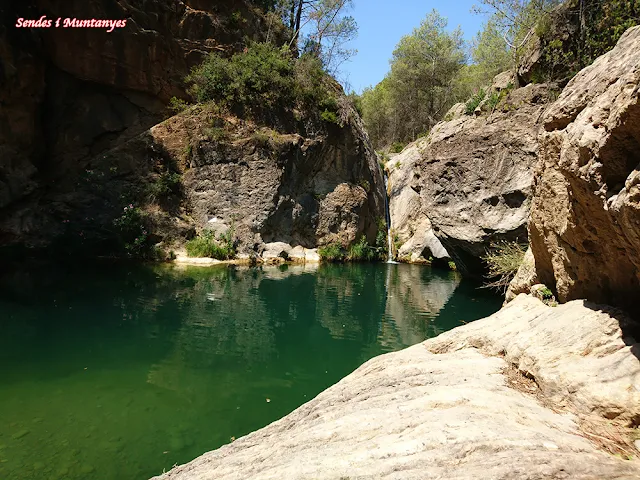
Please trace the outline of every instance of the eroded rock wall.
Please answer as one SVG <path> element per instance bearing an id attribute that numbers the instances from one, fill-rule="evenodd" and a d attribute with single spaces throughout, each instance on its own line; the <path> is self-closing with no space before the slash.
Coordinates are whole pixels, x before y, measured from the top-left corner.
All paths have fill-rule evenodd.
<path id="1" fill-rule="evenodd" d="M 543 118 L 545 132 L 541 136 L 540 161 L 537 167 L 531 218 L 529 225 L 531 244 L 539 279 L 555 291 L 561 302 L 579 298 L 625 307 L 630 313 L 637 312 L 636 300 L 640 289 L 640 26 L 627 31 L 614 49 L 577 74 L 568 84 L 558 99 L 546 112 Z"/>
<path id="2" fill-rule="evenodd" d="M 211 221 L 236 226 L 244 250 L 266 242 L 284 241 L 310 248 L 333 240 L 346 244 L 363 234 L 375 239 L 375 219 L 384 216 L 383 183 L 375 157 L 358 116 L 352 111 L 346 128 L 308 120 L 307 112 L 299 112 L 302 120 L 275 131 L 232 119 L 223 132 L 210 115 L 180 116 L 160 124 L 170 115 L 166 106 L 171 96 L 186 97 L 184 76 L 211 51 L 233 53 L 243 47 L 246 37 L 259 41 L 285 34 L 274 25 L 268 25 L 263 11 L 248 0 L 123 1 L 117 0 L 80 1 L 33 0 L 0 8 L 3 23 L 11 27 L 17 18 L 57 17 L 127 19 L 127 27 L 110 32 L 95 28 L 67 28 L 29 29 L 3 28 L 0 36 L 0 246 L 48 247 L 54 242 L 82 255 L 84 248 L 100 253 L 112 250 L 113 222 L 128 202 L 157 204 L 148 213 L 147 230 L 153 242 L 170 242 L 192 236 Z M 162 172 L 181 173 L 180 195 L 165 201 L 156 197 L 153 186 L 160 186 Z M 225 139 L 217 138 L 211 132 L 224 133 Z"/>
<path id="3" fill-rule="evenodd" d="M 171 96 L 185 97 L 183 77 L 212 50 L 236 45 L 246 34 L 259 40 L 263 19 L 245 2 L 188 2 L 163 0 L 126 2 L 117 0 L 84 1 L 30 0 L 0 7 L 3 28 L 0 32 L 0 98 L 2 105 L 0 112 L 0 145 L 2 156 L 0 167 L 0 208 L 22 199 L 40 189 L 45 189 L 72 171 L 80 170 L 87 159 L 137 135 L 166 116 L 165 107 Z M 99 28 L 15 28 L 16 18 L 37 19 L 44 15 L 54 20 L 58 18 L 99 19 L 125 19 L 127 27 L 110 32 Z M 229 17 L 234 10 L 242 12 L 243 25 L 231 26 Z"/>
<path id="4" fill-rule="evenodd" d="M 158 177 L 157 168 L 169 166 L 181 175 L 181 195 L 159 203 L 158 208 L 149 210 L 150 234 L 169 245 L 206 228 L 221 233 L 233 227 L 240 253 L 260 253 L 267 243 L 284 242 L 295 247 L 313 248 L 327 243 L 338 242 L 347 246 L 364 234 L 372 243 L 376 236 L 378 219 L 384 217 L 383 181 L 376 156 L 354 110 L 345 126 L 326 124 L 313 134 L 285 133 L 228 115 L 220 115 L 213 106 L 195 106 L 157 125 L 123 145 L 92 159 L 91 167 L 106 189 L 97 197 L 112 203 L 112 208 L 101 208 L 105 216 L 97 224 L 106 224 L 109 215 L 117 214 L 118 196 L 140 190 L 136 183 L 151 183 Z M 94 206 L 88 197 L 78 206 L 78 213 L 89 215 Z"/>
<path id="5" fill-rule="evenodd" d="M 396 253 L 396 258 L 400 261 L 415 263 L 424 261 L 445 262 L 449 259 L 449 254 L 435 235 L 428 214 L 424 207 L 420 198 L 420 174 L 415 168 L 416 164 L 421 158 L 420 142 L 408 146 L 399 154 L 391 156 L 387 168 L 389 177 L 387 187 L 389 205 L 390 227 L 394 238 L 401 244 Z"/>
<path id="6" fill-rule="evenodd" d="M 387 164 L 391 174 L 391 203 L 392 221 L 397 204 L 407 205 L 401 215 L 395 215 L 399 220 L 413 210 L 429 220 L 434 233 L 462 272 L 482 275 L 486 268 L 481 258 L 492 243 L 502 241 L 527 241 L 527 225 L 533 181 L 533 172 L 538 153 L 538 135 L 541 129 L 540 118 L 551 97 L 552 88 L 546 85 L 531 85 L 511 91 L 507 83 L 500 79 L 503 84 L 492 91 L 504 91 L 501 101 L 493 108 L 481 105 L 473 115 L 464 115 L 464 105 L 455 106 L 447 116 L 454 119 L 437 124 L 426 138 L 420 139 L 410 146 L 397 163 L 394 159 Z M 419 195 L 419 207 L 412 199 Z M 399 232 L 408 229 L 399 225 Z M 414 197 L 409 201 L 404 201 L 407 196 Z"/>

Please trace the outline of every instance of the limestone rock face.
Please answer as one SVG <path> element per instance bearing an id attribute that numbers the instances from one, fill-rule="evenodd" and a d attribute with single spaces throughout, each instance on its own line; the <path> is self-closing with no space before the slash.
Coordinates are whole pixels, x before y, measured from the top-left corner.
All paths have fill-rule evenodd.
<path id="1" fill-rule="evenodd" d="M 209 52 L 223 45 L 231 48 L 246 34 L 259 41 L 260 20 L 246 2 L 204 2 L 163 0 L 143 1 L 101 0 L 88 2 L 83 0 L 30 0 L 0 7 L 0 17 L 8 27 L 0 35 L 0 100 L 2 105 L 0 119 L 0 208 L 16 202 L 68 174 L 69 170 L 82 169 L 90 157 L 140 133 L 162 119 L 165 105 L 172 96 L 185 97 L 183 78 Z M 18 18 L 37 19 L 43 15 L 49 19 L 66 18 L 127 20 L 126 27 L 109 31 L 99 28 L 47 28 L 25 29 L 12 27 Z M 246 22 L 241 30 L 229 24 L 228 18 L 234 10 L 241 12 Z"/>
<path id="2" fill-rule="evenodd" d="M 183 77 L 211 51 L 237 52 L 246 37 L 258 41 L 284 34 L 268 26 L 255 2 L 248 0 L 95 0 L 31 0 L 0 7 L 0 18 L 14 24 L 16 18 L 57 17 L 127 19 L 126 27 L 112 32 L 97 28 L 2 29 L 0 38 L 0 246 L 48 247 L 53 243 L 63 244 L 78 243 L 74 250 L 108 250 L 107 234 L 113 229 L 113 218 L 122 213 L 123 198 L 142 198 L 154 184 L 163 189 L 161 172 L 181 173 L 181 201 L 170 199 L 149 214 L 147 228 L 154 243 L 192 236 L 203 227 L 236 227 L 242 249 L 260 250 L 260 244 L 279 241 L 308 248 L 334 240 L 346 244 L 363 234 L 374 240 L 376 217 L 384 217 L 383 183 L 376 159 L 358 115 L 353 113 L 346 127 L 309 122 L 303 111 L 301 120 L 278 132 L 262 133 L 238 120 L 236 125 L 226 125 L 230 139 L 214 138 L 217 125 L 197 123 L 211 118 L 197 115 L 170 119 L 166 107 L 171 96 L 185 97 Z"/>
<path id="3" fill-rule="evenodd" d="M 161 123 L 134 139 L 94 160 L 95 169 L 102 171 L 108 166 L 117 167 L 105 182 L 118 191 L 133 187 L 132 183 L 141 178 L 154 178 L 153 167 L 158 164 L 171 165 L 181 173 L 182 199 L 178 204 L 167 204 L 158 217 L 167 219 L 149 232 L 164 242 L 181 235 L 190 227 L 195 233 L 207 228 L 219 234 L 232 228 L 237 239 L 239 253 L 261 253 L 266 249 L 266 258 L 278 257 L 283 251 L 292 255 L 295 246 L 310 249 L 335 241 L 348 245 L 364 234 L 373 243 L 377 232 L 377 220 L 384 217 L 384 190 L 382 176 L 375 153 L 354 111 L 344 128 L 331 124 L 330 129 L 305 137 L 297 133 L 283 133 L 229 116 L 223 119 L 208 106 L 196 106 Z M 217 130 L 210 129 L 212 124 L 224 125 Z"/>
<path id="4" fill-rule="evenodd" d="M 418 140 L 410 148 L 413 152 L 406 154 L 416 157 L 408 173 L 410 188 L 420 196 L 420 211 L 426 214 L 432 225 L 434 233 L 463 273 L 483 274 L 485 267 L 480 259 L 492 242 L 504 240 L 527 242 L 527 224 L 533 180 L 533 171 L 538 152 L 539 119 L 549 99 L 549 88 L 544 85 L 530 85 L 510 92 L 495 110 L 477 117 L 464 115 L 436 125 L 427 138 Z"/>
<path id="5" fill-rule="evenodd" d="M 391 227 L 393 234 L 397 236 L 401 244 L 396 254 L 399 260 L 413 263 L 427 260 L 431 257 L 435 260 L 444 260 L 449 258 L 448 253 L 434 234 L 428 214 L 424 209 L 420 197 L 420 176 L 416 169 L 416 163 L 421 158 L 419 149 L 416 144 L 411 144 L 399 154 L 393 156 L 388 166 L 389 174 L 387 188 L 388 192 Z"/>
<path id="6" fill-rule="evenodd" d="M 582 298 L 624 307 L 631 313 L 637 312 L 636 300 L 640 291 L 640 26 L 627 31 L 613 50 L 601 57 L 571 80 L 558 99 L 544 115 L 544 133 L 541 137 L 540 162 L 536 171 L 535 193 L 529 226 L 532 248 L 539 280 L 555 291 L 560 302 Z"/>
<path id="7" fill-rule="evenodd" d="M 293 479 L 423 479 L 428 478 L 477 479 L 516 478 L 541 479 L 631 479 L 640 476 L 640 461 L 626 461 L 612 455 L 623 450 L 638 456 L 628 429 L 640 415 L 640 365 L 635 353 L 639 346 L 627 333 L 628 321 L 603 308 L 577 301 L 553 309 L 530 297 L 522 296 L 493 316 L 456 329 L 408 349 L 374 358 L 337 384 L 277 422 L 204 455 L 157 478 L 162 480 Z M 619 428 L 618 444 L 607 441 L 607 432 L 592 428 L 600 423 Z M 611 454 L 599 449 L 606 445 Z"/>

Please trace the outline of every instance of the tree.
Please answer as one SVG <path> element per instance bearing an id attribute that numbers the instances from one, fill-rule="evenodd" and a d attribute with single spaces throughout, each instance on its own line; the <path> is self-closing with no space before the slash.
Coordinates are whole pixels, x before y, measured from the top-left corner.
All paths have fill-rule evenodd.
<path id="1" fill-rule="evenodd" d="M 364 91 L 362 97 L 363 116 L 372 140 L 377 147 L 383 147 L 397 141 L 404 142 L 411 141 L 424 134 L 443 117 L 447 110 L 458 98 L 456 91 L 456 78 L 465 65 L 466 57 L 461 29 L 457 28 L 452 32 L 446 31 L 447 21 L 434 9 L 411 34 L 402 38 L 394 51 L 391 63 L 391 70 L 385 79 L 374 88 L 369 88 Z"/>
<path id="2" fill-rule="evenodd" d="M 466 61 L 462 31 L 458 28 L 452 32 L 446 32 L 447 20 L 434 9 L 410 35 L 403 37 L 393 53 L 390 78 L 391 96 L 397 115 L 403 121 L 397 125 L 398 140 L 414 140 L 420 134 L 427 132 L 444 114 L 449 107 L 454 103 L 453 86 L 454 79 Z"/>
<path id="3" fill-rule="evenodd" d="M 367 126 L 367 130 L 374 145 L 381 146 L 386 143 L 390 143 L 395 136 L 395 132 L 393 120 L 394 114 L 390 101 L 389 86 L 389 79 L 385 78 L 374 87 L 369 87 L 365 88 L 361 96 L 361 102 L 362 116 Z"/>
<path id="4" fill-rule="evenodd" d="M 280 10 L 284 16 L 292 33 L 290 45 L 295 51 L 314 55 L 320 58 L 329 73 L 335 74 L 342 63 L 354 55 L 357 51 L 346 48 L 346 44 L 356 37 L 358 28 L 354 18 L 346 14 L 353 5 L 353 0 L 283 0 Z M 302 38 L 304 32 L 308 32 L 306 38 Z"/>
<path id="5" fill-rule="evenodd" d="M 543 17 L 550 13 L 553 8 L 562 2 L 559 0 L 480 0 L 482 6 L 474 6 L 474 12 L 482 14 L 491 13 L 496 30 L 503 38 L 511 53 L 513 68 L 517 68 L 520 53 L 533 33 L 533 29 Z"/>
<path id="6" fill-rule="evenodd" d="M 481 77 L 484 85 L 491 81 L 494 76 L 508 69 L 510 65 L 510 58 L 507 44 L 500 32 L 496 18 L 492 16 L 472 41 L 471 56 L 474 64 L 479 67 Z"/>

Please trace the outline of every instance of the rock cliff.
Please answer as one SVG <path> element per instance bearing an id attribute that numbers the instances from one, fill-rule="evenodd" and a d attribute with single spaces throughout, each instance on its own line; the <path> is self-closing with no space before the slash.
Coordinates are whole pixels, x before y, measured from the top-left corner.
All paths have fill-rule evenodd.
<path id="1" fill-rule="evenodd" d="M 164 231 L 163 241 L 171 240 L 172 227 L 166 225 L 218 229 L 234 228 L 240 251 L 261 253 L 265 243 L 282 242 L 310 249 L 333 241 L 348 245 L 364 233 L 373 243 L 377 232 L 377 220 L 384 216 L 383 182 L 375 154 L 354 111 L 343 127 L 332 124 L 313 134 L 284 133 L 230 116 L 220 116 L 207 106 L 196 106 L 171 118 L 97 160 L 102 166 L 119 165 L 117 176 L 139 178 L 143 173 L 134 171 L 141 165 L 147 165 L 151 176 L 154 162 L 171 165 L 182 175 L 183 201 L 178 205 L 169 205 L 155 216 L 158 236 Z"/>
<path id="2" fill-rule="evenodd" d="M 540 160 L 537 167 L 531 218 L 529 224 L 531 244 L 538 278 L 556 292 L 561 302 L 582 298 L 624 307 L 631 313 L 637 312 L 635 299 L 640 292 L 640 103 L 640 26 L 627 31 L 614 49 L 577 74 L 568 84 L 558 99 L 543 116 L 544 132 L 541 136 Z"/>
<path id="3" fill-rule="evenodd" d="M 640 476 L 640 462 L 620 458 L 639 454 L 633 440 L 640 415 L 640 365 L 637 357 L 639 345 L 627 334 L 630 321 L 608 308 L 577 301 L 552 309 L 535 299 L 522 295 L 498 314 L 451 331 L 403 351 L 377 357 L 285 418 L 156 478 L 160 479 L 332 479 L 357 478 L 419 479 L 430 478 L 471 479 L 505 478 L 552 479 L 631 479 Z"/>
<path id="4" fill-rule="evenodd" d="M 348 125 L 307 124 L 302 128 L 272 130 L 263 125 L 250 125 L 238 118 L 227 121 L 208 114 L 192 113 L 163 122 L 168 116 L 167 103 L 172 96 L 187 98 L 183 77 L 212 50 L 230 54 L 243 48 L 245 38 L 261 41 L 282 37 L 285 32 L 251 1 L 155 0 L 104 0 L 94 1 L 33 0 L 0 8 L 3 27 L 0 36 L 0 247 L 59 247 L 77 254 L 107 254 L 113 251 L 113 222 L 128 203 L 151 203 L 145 227 L 151 241 L 172 243 L 190 236 L 213 220 L 237 224 L 243 248 L 259 248 L 262 241 L 282 240 L 307 247 L 334 240 L 348 243 L 363 233 L 374 238 L 373 224 L 384 215 L 383 184 L 374 154 L 357 115 L 351 110 Z M 110 32 L 95 28 L 13 29 L 17 18 L 39 18 L 43 15 L 55 19 L 59 17 L 126 19 L 126 27 Z M 182 175 L 179 186 L 174 180 L 168 173 Z"/>
<path id="5" fill-rule="evenodd" d="M 498 78 L 501 82 L 491 89 L 498 95 L 503 92 L 499 103 L 493 107 L 481 105 L 473 115 L 464 115 L 464 105 L 456 105 L 447 116 L 449 120 L 436 125 L 428 136 L 410 145 L 402 154 L 386 165 L 390 172 L 390 202 L 392 223 L 408 246 L 399 248 L 414 251 L 413 243 L 424 245 L 425 240 L 417 238 L 411 231 L 427 236 L 426 219 L 430 222 L 436 236 L 462 272 L 479 275 L 486 269 L 480 258 L 493 242 L 504 240 L 527 241 L 526 231 L 533 180 L 533 171 L 538 152 L 538 137 L 541 127 L 539 120 L 551 96 L 551 88 L 545 85 L 531 85 L 511 91 L 507 83 Z M 419 205 L 415 202 L 419 194 Z"/>
<path id="6" fill-rule="evenodd" d="M 449 259 L 449 255 L 433 232 L 431 223 L 420 198 L 419 174 L 415 169 L 416 162 L 420 160 L 420 150 L 414 145 L 410 145 L 399 154 L 391 157 L 387 167 L 389 177 L 387 191 L 389 204 L 390 226 L 394 237 L 400 245 L 396 253 L 396 258 L 401 261 L 416 263 L 423 261 L 431 261 L 436 264 Z"/>

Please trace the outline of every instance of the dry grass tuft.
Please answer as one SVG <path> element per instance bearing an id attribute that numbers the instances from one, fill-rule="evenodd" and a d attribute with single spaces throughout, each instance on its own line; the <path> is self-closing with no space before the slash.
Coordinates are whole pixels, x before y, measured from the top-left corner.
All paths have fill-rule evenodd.
<path id="1" fill-rule="evenodd" d="M 502 242 L 493 243 L 483 258 L 488 267 L 488 273 L 487 277 L 489 282 L 484 285 L 489 288 L 494 288 L 505 293 L 511 281 L 515 276 L 523 261 L 528 246 L 516 242 L 500 241 Z"/>

